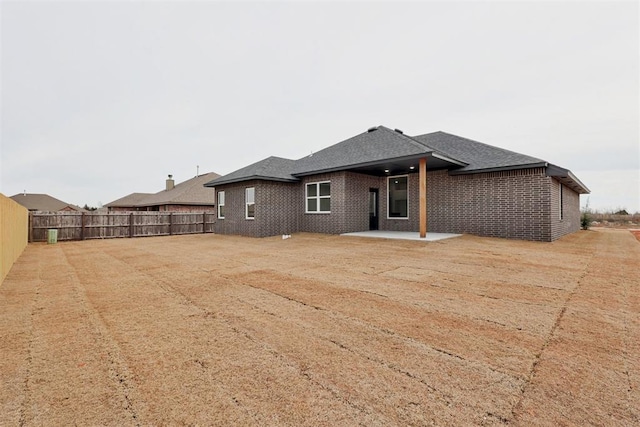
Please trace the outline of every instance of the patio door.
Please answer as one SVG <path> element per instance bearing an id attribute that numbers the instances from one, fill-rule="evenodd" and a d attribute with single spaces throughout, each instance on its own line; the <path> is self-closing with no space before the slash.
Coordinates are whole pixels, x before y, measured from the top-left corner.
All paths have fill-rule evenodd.
<path id="1" fill-rule="evenodd" d="M 379 224 L 378 222 L 379 212 L 378 206 L 379 202 L 378 193 L 378 189 L 370 188 L 369 193 L 369 230 L 378 230 Z"/>

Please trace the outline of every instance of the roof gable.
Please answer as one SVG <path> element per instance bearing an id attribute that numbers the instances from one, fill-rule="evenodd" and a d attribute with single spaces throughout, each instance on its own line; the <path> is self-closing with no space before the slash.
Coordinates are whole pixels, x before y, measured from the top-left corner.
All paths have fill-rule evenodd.
<path id="1" fill-rule="evenodd" d="M 397 130 L 392 130 L 383 126 L 378 126 L 367 131 L 298 160 L 292 173 L 294 175 L 302 175 L 351 168 L 361 165 L 393 159 L 422 155 L 434 151 Z"/>
<path id="2" fill-rule="evenodd" d="M 466 138 L 439 131 L 413 137 L 414 139 L 437 151 L 463 161 L 468 165 L 456 170 L 456 173 L 460 173 L 490 169 L 503 168 L 509 168 L 527 165 L 535 165 L 542 166 L 546 164 L 544 160 L 497 147 L 486 144 Z"/>
<path id="3" fill-rule="evenodd" d="M 215 204 L 214 197 L 210 189 L 203 187 L 203 184 L 218 177 L 218 174 L 212 172 L 203 174 L 177 184 L 171 190 L 163 190 L 156 193 L 132 193 L 126 196 L 106 204 L 105 207 L 143 207 L 165 205 L 196 205 L 207 206 Z"/>
<path id="4" fill-rule="evenodd" d="M 200 205 L 214 205 L 214 196 L 211 190 L 202 186 L 207 182 L 220 176 L 215 173 L 207 173 L 195 177 L 177 184 L 171 190 L 163 190 L 149 196 L 137 204 L 137 206 L 149 206 L 173 204 Z"/>
<path id="5" fill-rule="evenodd" d="M 278 157 L 272 156 L 235 171 L 222 177 L 213 180 L 204 184 L 207 187 L 213 187 L 217 185 L 226 184 L 251 180 L 258 179 L 287 182 L 295 182 L 299 180 L 290 174 L 296 161 Z"/>
<path id="6" fill-rule="evenodd" d="M 64 202 L 47 194 L 27 193 L 20 193 L 10 197 L 11 199 L 20 204 L 31 211 L 35 211 L 54 212 L 68 209 L 80 212 L 86 212 L 86 210 L 78 206 Z"/>
<path id="7" fill-rule="evenodd" d="M 116 200 L 104 205 L 106 207 L 127 207 L 136 206 L 148 197 L 154 194 L 152 193 L 132 193 L 128 195 Z"/>

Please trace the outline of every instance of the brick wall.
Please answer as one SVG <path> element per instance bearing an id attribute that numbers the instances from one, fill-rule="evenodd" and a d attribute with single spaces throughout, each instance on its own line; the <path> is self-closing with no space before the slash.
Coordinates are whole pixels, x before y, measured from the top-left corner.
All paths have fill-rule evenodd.
<path id="1" fill-rule="evenodd" d="M 580 205 L 579 194 L 563 184 L 562 189 L 562 198 L 563 212 L 562 219 L 560 219 L 560 182 L 552 178 L 548 178 L 550 182 L 551 194 L 551 239 L 555 240 L 567 234 L 575 232 L 580 229 Z"/>
<path id="2" fill-rule="evenodd" d="M 551 241 L 551 179 L 545 176 L 543 168 L 465 175 L 450 175 L 445 171 L 428 172 L 428 201 L 428 231 L 437 232 L 467 233 L 485 236 L 544 241 Z"/>
<path id="3" fill-rule="evenodd" d="M 161 211 L 176 212 L 214 212 L 216 208 L 212 205 L 206 206 L 208 205 L 165 205 L 160 208 Z"/>
<path id="4" fill-rule="evenodd" d="M 387 218 L 388 189 L 387 177 L 378 177 L 348 172 L 338 172 L 304 177 L 300 183 L 285 183 L 258 181 L 220 186 L 226 193 L 226 219 L 217 221 L 215 232 L 222 234 L 236 234 L 258 237 L 292 233 L 300 231 L 334 234 L 369 230 L 369 188 L 379 189 L 379 229 L 394 231 L 419 231 L 419 177 L 417 173 L 408 174 L 408 219 Z M 429 171 L 427 177 L 428 232 L 465 233 L 483 236 L 545 241 L 550 241 L 579 229 L 579 195 L 564 186 L 564 220 L 558 220 L 558 181 L 546 176 L 543 168 L 464 175 L 449 175 L 447 171 Z M 305 213 L 305 185 L 310 182 L 331 181 L 331 213 Z M 244 189 L 252 186 L 256 189 L 256 220 L 245 220 Z"/>
<path id="5" fill-rule="evenodd" d="M 333 234 L 339 234 L 345 232 L 346 228 L 346 214 L 347 210 L 346 189 L 346 172 L 331 173 L 315 175 L 302 178 L 302 182 L 300 185 L 300 195 L 302 199 L 300 212 L 301 216 L 300 231 Z M 331 185 L 331 198 L 330 213 L 306 213 L 306 205 L 305 192 L 307 183 L 330 181 Z"/>
<path id="6" fill-rule="evenodd" d="M 303 203 L 300 193 L 299 183 L 286 183 L 270 181 L 250 181 L 241 183 L 216 186 L 216 199 L 218 191 L 225 191 L 225 219 L 216 219 L 214 232 L 220 234 L 235 234 L 254 237 L 263 237 L 284 234 L 291 234 L 299 231 L 300 215 L 300 208 Z M 245 188 L 255 187 L 255 219 L 245 219 Z"/>
<path id="7" fill-rule="evenodd" d="M 388 179 L 393 179 L 393 177 L 381 177 L 380 180 L 381 191 L 380 196 L 380 229 L 392 231 L 419 231 L 419 177 L 418 173 L 412 173 L 407 175 L 408 195 L 408 214 L 407 218 L 388 218 Z"/>
<path id="8" fill-rule="evenodd" d="M 382 230 L 382 224 L 381 219 L 383 215 L 382 199 L 385 197 L 383 188 L 384 178 L 355 173 L 346 173 L 345 178 L 345 224 L 342 232 L 353 232 L 369 230 L 369 193 L 370 189 L 378 189 L 379 227 Z"/>

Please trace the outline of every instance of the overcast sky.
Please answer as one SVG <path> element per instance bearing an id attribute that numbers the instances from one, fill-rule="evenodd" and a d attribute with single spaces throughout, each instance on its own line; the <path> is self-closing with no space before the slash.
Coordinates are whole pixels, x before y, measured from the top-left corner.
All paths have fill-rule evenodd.
<path id="1" fill-rule="evenodd" d="M 351 2 L 115 2 L 2 2 L 1 7 L 1 89 L 0 192 L 8 196 L 21 192 L 46 193 L 72 204 L 98 206 L 134 192 L 162 191 L 168 173 L 180 182 L 206 171 L 225 174 L 271 155 L 296 159 L 365 131 L 370 126 L 383 125 L 416 135 L 440 130 L 544 159 L 574 172 L 593 191 L 588 200 L 592 208 L 640 211 L 639 11 L 638 2 Z"/>

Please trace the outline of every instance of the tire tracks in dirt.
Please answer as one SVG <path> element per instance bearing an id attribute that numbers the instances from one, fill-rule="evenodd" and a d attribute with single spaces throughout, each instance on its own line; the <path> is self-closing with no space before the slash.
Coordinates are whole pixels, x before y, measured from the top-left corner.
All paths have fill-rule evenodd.
<path id="1" fill-rule="evenodd" d="M 23 387 L 23 400 L 20 409 L 18 424 L 22 427 L 27 424 L 27 413 L 28 409 L 31 405 L 31 376 L 33 356 L 33 349 L 35 337 L 34 324 L 33 320 L 41 309 L 39 305 L 40 303 L 40 290 L 43 283 L 41 275 L 42 271 L 38 268 L 38 274 L 37 283 L 35 287 L 29 318 L 29 334 L 26 361 L 25 375 Z"/>
<path id="2" fill-rule="evenodd" d="M 337 390 L 314 379 L 311 373 L 296 364 L 267 343 L 254 337 L 249 331 L 234 324 L 234 316 L 219 311 L 215 312 L 211 310 L 171 284 L 171 279 L 144 270 L 133 264 L 127 263 L 128 267 L 136 270 L 139 275 L 148 277 L 159 289 L 182 305 L 194 308 L 199 312 L 199 316 L 203 318 L 215 318 L 219 321 L 223 322 L 230 331 L 257 345 L 285 366 L 296 370 L 300 376 L 312 386 L 329 393 L 336 399 L 366 417 L 372 415 L 368 408 L 354 403 L 344 396 Z M 263 422 L 251 408 L 235 397 L 230 397 L 235 405 L 243 411 L 246 417 L 253 420 L 253 424 L 258 425 Z M 216 386 L 225 390 L 228 396 L 234 396 L 234 390 L 218 382 Z M 200 267 L 199 270 L 206 273 L 209 278 L 214 271 Z M 125 262 L 115 255 L 110 253 L 108 255 L 117 262 Z M 194 362 L 204 369 L 206 364 L 197 358 Z M 358 425 L 365 426 L 377 425 L 369 422 L 359 422 Z M 221 279 L 229 279 L 224 275 L 220 275 Z M 250 268 L 250 264 L 242 263 L 246 267 Z M 384 425 L 389 423 L 381 423 Z"/>
<path id="3" fill-rule="evenodd" d="M 634 287 L 636 301 L 640 282 L 634 274 L 637 270 L 638 249 L 634 247 L 626 247 L 612 232 L 602 233 L 584 233 L 587 237 L 591 255 L 585 264 L 582 274 L 561 309 L 551 330 L 532 367 L 530 376 L 518 402 L 513 408 L 511 419 L 518 425 L 528 425 L 534 420 L 567 419 L 579 424 L 608 425 L 634 425 L 640 422 L 640 401 L 632 383 L 630 363 L 637 351 L 630 348 L 634 342 L 630 328 L 632 316 L 638 316 L 638 310 L 632 307 L 630 293 Z M 556 397 L 546 408 L 540 408 L 538 404 L 548 396 Z"/>
<path id="4" fill-rule="evenodd" d="M 106 351 L 109 376 L 123 402 L 123 408 L 137 427 L 146 423 L 141 420 L 136 406 L 138 401 L 135 381 L 124 356 L 118 344 L 109 331 L 109 329 L 101 315 L 88 298 L 85 284 L 80 280 L 78 272 L 74 264 L 69 260 L 66 251 L 62 250 L 64 258 L 71 271 L 70 278 L 73 288 L 74 296 L 80 301 L 89 321 L 91 328 L 94 333 L 93 337 L 95 344 Z"/>
<path id="5" fill-rule="evenodd" d="M 529 372 L 522 387 L 521 394 L 516 404 L 513 406 L 509 420 L 513 420 L 517 418 L 517 413 L 520 411 L 525 395 L 536 375 L 538 365 L 544 352 L 554 337 L 556 331 L 560 324 L 571 301 L 582 283 L 587 276 L 597 250 L 592 247 L 589 257 L 582 270 L 582 272 L 576 284 L 567 295 L 544 342 L 540 348 L 536 353 Z"/>
<path id="6" fill-rule="evenodd" d="M 244 286 L 262 292 L 266 292 L 278 298 L 324 313 L 328 318 L 353 324 L 376 333 L 408 344 L 413 347 L 421 348 L 429 352 L 434 352 L 469 365 L 481 365 L 485 369 L 500 377 L 497 381 L 485 383 L 481 386 L 460 387 L 459 389 L 465 392 L 483 390 L 489 387 L 507 382 L 520 382 L 519 378 L 509 373 L 503 372 L 483 363 L 471 360 L 442 348 L 434 346 L 397 332 L 345 314 L 310 304 L 305 302 L 277 292 L 273 290 L 238 282 L 238 286 Z M 318 335 L 314 329 L 304 328 L 310 334 L 330 343 L 363 359 L 374 363 L 383 368 L 409 378 L 424 386 L 432 393 L 437 394 L 447 407 L 463 404 L 460 399 L 456 399 L 453 395 L 432 384 L 420 375 L 396 364 L 367 353 L 342 341 L 332 338 Z M 237 297 L 237 301 L 262 311 L 267 315 L 279 317 L 282 321 L 287 321 L 287 319 L 241 298 Z M 486 415 L 502 420 L 504 416 L 487 411 Z M 465 404 L 469 408 L 480 409 L 479 407 Z"/>

